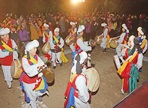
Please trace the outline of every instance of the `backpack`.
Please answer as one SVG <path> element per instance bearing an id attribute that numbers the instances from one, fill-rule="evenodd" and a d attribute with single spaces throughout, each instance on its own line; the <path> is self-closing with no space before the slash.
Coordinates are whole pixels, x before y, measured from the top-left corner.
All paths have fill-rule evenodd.
<path id="1" fill-rule="evenodd" d="M 78 93 L 77 95 L 75 91 L 77 91 L 75 84 L 76 78 L 80 75 L 82 75 L 80 74 L 76 76 L 75 76 L 72 82 L 69 81 L 67 85 L 67 87 L 64 95 L 66 100 L 65 100 L 64 104 L 64 108 L 74 108 L 74 103 L 75 99 L 74 101 L 74 96 L 78 96 Z"/>

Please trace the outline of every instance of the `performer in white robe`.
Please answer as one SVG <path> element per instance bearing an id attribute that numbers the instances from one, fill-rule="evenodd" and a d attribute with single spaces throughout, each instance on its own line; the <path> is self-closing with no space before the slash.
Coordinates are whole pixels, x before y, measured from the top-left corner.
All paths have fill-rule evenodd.
<path id="1" fill-rule="evenodd" d="M 74 66 L 72 68 L 71 73 L 72 71 L 72 76 L 75 76 L 75 74 L 79 75 L 76 79 L 75 81 L 75 85 L 77 90 L 76 89 L 77 94 L 76 92 L 77 95 L 74 95 L 75 102 L 74 104 L 76 108 L 90 108 L 90 105 L 88 101 L 89 101 L 90 96 L 88 90 L 87 83 L 87 79 L 83 74 L 83 73 L 85 70 L 85 68 L 83 64 L 86 60 L 87 58 L 87 53 L 83 51 L 80 53 L 76 54 L 75 58 L 74 59 Z M 80 75 L 81 73 L 83 75 Z"/>
<path id="2" fill-rule="evenodd" d="M 102 51 L 106 52 L 106 46 L 107 42 L 106 44 L 107 40 L 108 32 L 108 28 L 106 23 L 102 23 L 101 26 L 104 27 L 104 31 L 103 32 L 100 36 L 104 37 L 102 39 L 102 43 L 101 41 L 100 47 L 104 50 Z"/>
<path id="3" fill-rule="evenodd" d="M 60 59 L 62 49 L 64 45 L 64 41 L 60 35 L 59 37 L 59 28 L 55 28 L 53 37 L 49 40 L 51 52 L 53 67 L 55 70 L 57 62 L 61 64 L 59 65 L 62 66 L 62 62 L 61 57 Z"/>
<path id="4" fill-rule="evenodd" d="M 2 67 L 2 71 L 4 75 L 5 80 L 8 86 L 8 89 L 10 89 L 12 85 L 12 81 L 11 70 L 11 65 L 14 59 L 18 59 L 18 48 L 14 40 L 10 39 L 9 37 L 10 29 L 8 28 L 1 28 L 0 31 L 0 63 Z"/>
<path id="5" fill-rule="evenodd" d="M 37 108 L 37 103 L 36 105 L 37 98 L 38 98 L 44 95 L 44 94 L 48 94 L 48 87 L 45 77 L 44 77 L 42 72 L 40 70 L 44 68 L 45 66 L 44 62 L 42 61 L 40 57 L 36 54 L 37 48 L 39 46 L 39 42 L 36 40 L 34 40 L 30 42 L 25 46 L 25 52 L 26 56 L 25 54 L 22 59 L 22 63 L 23 71 L 21 76 L 20 79 L 22 90 L 24 92 L 25 100 L 28 103 L 30 103 L 32 108 Z"/>
<path id="6" fill-rule="evenodd" d="M 123 61 L 122 54 L 122 47 L 126 47 L 124 48 L 128 47 L 127 44 L 127 40 L 128 36 L 127 38 L 129 31 L 130 30 L 128 30 L 126 25 L 124 24 L 122 24 L 122 31 L 121 35 L 120 35 L 118 40 L 117 41 L 118 45 L 116 49 L 116 52 L 119 58 Z"/>

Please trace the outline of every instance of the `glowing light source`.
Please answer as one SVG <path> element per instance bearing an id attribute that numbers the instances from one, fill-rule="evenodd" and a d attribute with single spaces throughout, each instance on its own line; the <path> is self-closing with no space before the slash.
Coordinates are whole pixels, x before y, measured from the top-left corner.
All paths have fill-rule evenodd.
<path id="1" fill-rule="evenodd" d="M 81 2 L 85 2 L 85 0 L 72 0 L 72 3 L 77 4 L 75 3 Z"/>
<path id="2" fill-rule="evenodd" d="M 79 0 L 72 0 L 72 4 L 73 2 L 74 4 L 78 3 Z"/>

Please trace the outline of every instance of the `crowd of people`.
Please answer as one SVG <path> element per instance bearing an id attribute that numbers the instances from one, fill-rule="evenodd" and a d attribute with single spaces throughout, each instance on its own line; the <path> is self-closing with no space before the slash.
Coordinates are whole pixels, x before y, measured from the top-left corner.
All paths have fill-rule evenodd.
<path id="1" fill-rule="evenodd" d="M 132 92 L 137 86 L 137 81 L 139 77 L 139 73 L 142 69 L 143 56 L 147 49 L 147 43 L 146 34 L 147 26 L 144 24 L 148 23 L 147 18 L 143 13 L 138 17 L 135 15 L 121 15 L 109 12 L 105 13 L 99 13 L 94 14 L 87 14 L 83 17 L 77 16 L 65 16 L 61 14 L 49 14 L 45 15 L 41 14 L 37 15 L 32 14 L 30 15 L 17 17 L 10 14 L 6 15 L 6 19 L 0 23 L 0 62 L 4 76 L 4 78 L 10 90 L 12 86 L 11 65 L 14 60 L 21 59 L 22 63 L 22 73 L 20 77 L 20 83 L 23 91 L 25 95 L 25 101 L 31 104 L 32 108 L 36 108 L 36 100 L 40 99 L 44 94 L 48 94 L 48 85 L 46 79 L 41 71 L 46 65 L 37 53 L 38 46 L 40 51 L 43 46 L 48 43 L 50 46 L 45 56 L 49 60 L 52 62 L 53 69 L 55 69 L 58 63 L 61 67 L 64 61 L 61 58 L 61 54 L 64 59 L 63 51 L 64 45 L 68 45 L 72 52 L 72 65 L 71 72 L 70 81 L 74 83 L 75 88 L 74 93 L 74 100 L 75 98 L 74 106 L 77 108 L 90 108 L 89 101 L 91 96 L 87 87 L 87 79 L 85 76 L 85 71 L 89 68 L 95 67 L 95 64 L 91 63 L 91 53 L 99 40 L 98 39 L 101 39 L 100 47 L 103 49 L 103 52 L 107 52 L 107 49 L 111 47 L 109 42 L 113 39 L 115 39 L 114 44 L 117 44 L 116 49 L 117 56 L 120 61 L 120 66 L 117 71 L 122 80 L 122 85 L 121 90 L 122 94 Z M 98 38 L 97 40 L 96 35 Z M 40 85 L 43 84 L 44 86 Z"/>

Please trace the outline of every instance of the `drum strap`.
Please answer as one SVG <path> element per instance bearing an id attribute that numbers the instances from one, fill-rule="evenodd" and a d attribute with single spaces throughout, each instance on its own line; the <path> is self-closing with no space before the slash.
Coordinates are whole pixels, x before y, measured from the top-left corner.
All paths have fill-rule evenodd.
<path id="1" fill-rule="evenodd" d="M 38 60 L 37 55 L 35 55 L 35 57 L 30 56 L 30 59 L 28 60 L 29 64 L 33 64 L 31 63 L 36 64 L 37 64 Z M 24 55 L 25 58 L 27 58 L 27 55 Z"/>
<path id="2" fill-rule="evenodd" d="M 4 41 L 1 41 L 3 45 L 2 45 L 6 51 L 13 52 L 11 38 L 10 40 L 9 38 L 8 43 L 7 45 Z"/>

